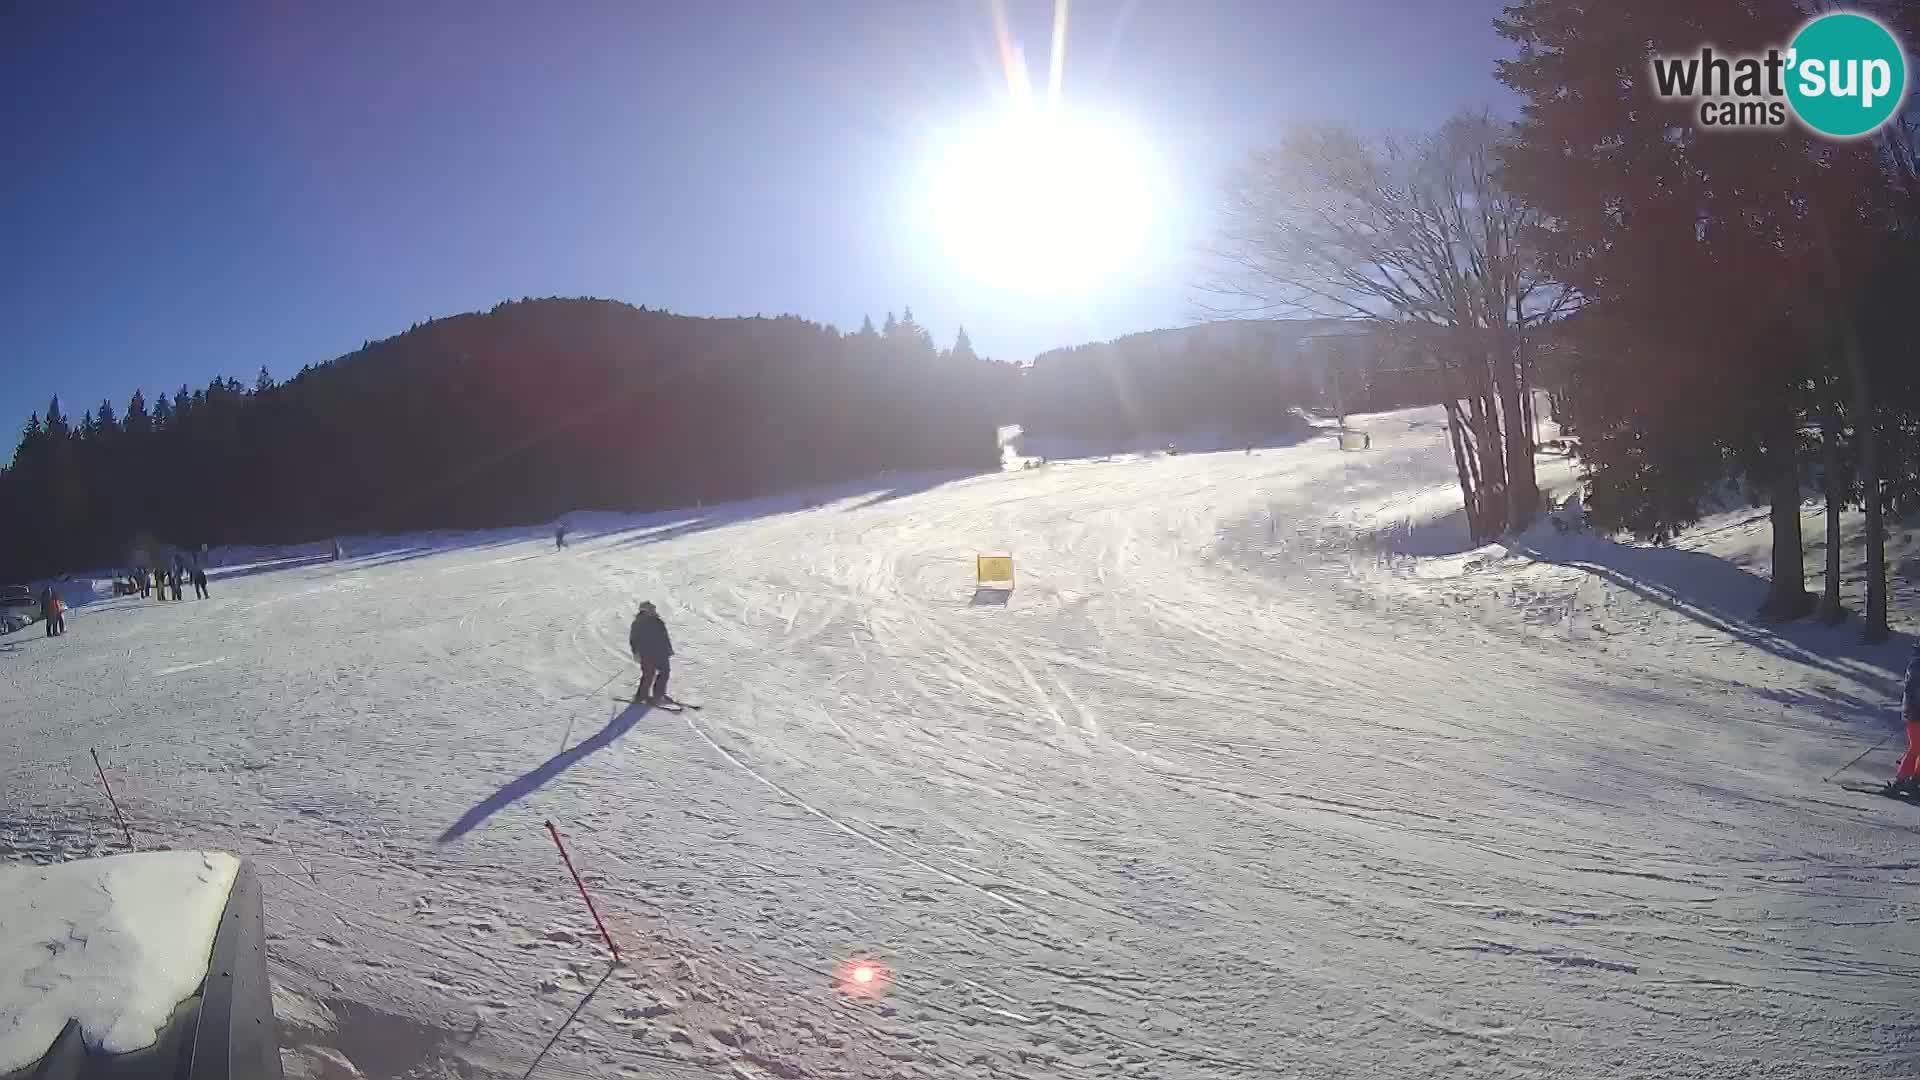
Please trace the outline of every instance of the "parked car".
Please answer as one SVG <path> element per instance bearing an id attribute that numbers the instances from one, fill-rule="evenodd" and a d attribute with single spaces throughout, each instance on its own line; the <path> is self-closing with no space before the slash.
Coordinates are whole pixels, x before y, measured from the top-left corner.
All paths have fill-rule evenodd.
<path id="1" fill-rule="evenodd" d="M 11 584 L 0 586 L 0 607 L 31 606 L 37 604 L 31 589 L 27 585 Z"/>

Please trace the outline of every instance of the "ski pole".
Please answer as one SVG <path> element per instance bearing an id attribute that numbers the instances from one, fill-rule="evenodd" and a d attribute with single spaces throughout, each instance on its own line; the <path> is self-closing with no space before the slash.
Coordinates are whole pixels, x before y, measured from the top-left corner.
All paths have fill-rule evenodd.
<path id="1" fill-rule="evenodd" d="M 106 778 L 96 749 L 90 749 L 90 753 L 96 767 L 96 771 L 117 818 L 122 826 L 130 851 L 137 850 L 128 822 L 117 801 Z"/>
<path id="2" fill-rule="evenodd" d="M 573 865 L 554 823 L 549 819 L 545 824 L 558 848 L 568 871 L 572 877 L 583 900 L 612 955 L 614 964 L 618 964 L 621 959 L 617 945 L 613 940 L 584 885 L 583 881 Z"/>
<path id="3" fill-rule="evenodd" d="M 1889 732 L 1878 741 L 1830 775 L 1822 780 L 1824 782 L 1830 782 L 1837 776 L 1891 739 L 1896 732 Z"/>

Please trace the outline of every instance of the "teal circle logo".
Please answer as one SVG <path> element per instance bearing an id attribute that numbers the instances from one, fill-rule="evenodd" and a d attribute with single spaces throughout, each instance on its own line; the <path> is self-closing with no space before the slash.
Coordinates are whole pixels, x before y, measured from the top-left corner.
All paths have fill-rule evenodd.
<path id="1" fill-rule="evenodd" d="M 1907 62 L 1896 37 L 1877 20 L 1857 13 L 1838 12 L 1816 18 L 1803 27 L 1790 45 L 1787 96 L 1797 116 L 1812 129 L 1824 135 L 1846 138 L 1870 134 L 1892 117 L 1905 98 Z"/>

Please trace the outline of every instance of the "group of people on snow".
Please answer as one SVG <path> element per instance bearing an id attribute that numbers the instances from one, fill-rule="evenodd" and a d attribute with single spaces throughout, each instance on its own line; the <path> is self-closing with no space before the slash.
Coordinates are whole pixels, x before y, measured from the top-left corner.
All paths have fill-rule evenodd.
<path id="1" fill-rule="evenodd" d="M 144 598 L 157 593 L 157 600 L 183 601 L 183 586 L 190 584 L 197 599 L 209 599 L 208 580 L 204 568 L 197 563 L 190 565 L 176 561 L 173 566 L 159 571 L 140 566 L 131 573 L 140 596 Z"/>

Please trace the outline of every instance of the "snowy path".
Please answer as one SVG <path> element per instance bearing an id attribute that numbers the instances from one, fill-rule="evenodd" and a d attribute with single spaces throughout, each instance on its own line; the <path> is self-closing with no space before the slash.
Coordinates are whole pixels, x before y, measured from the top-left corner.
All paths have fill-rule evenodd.
<path id="1" fill-rule="evenodd" d="M 77 615 L 65 640 L 15 637 L 0 655 L 0 855 L 53 856 L 114 843 L 85 750 L 98 745 L 146 843 L 226 847 L 264 863 L 286 1040 L 334 1046 L 371 1076 L 453 1075 L 452 1059 L 517 1077 L 604 970 L 599 945 L 540 823 L 559 824 L 632 961 L 601 988 L 541 1065 L 540 1075 L 860 1077 L 1594 1076 L 1903 1076 L 1918 1072 L 1920 812 L 1817 782 L 1864 745 L 1861 732 L 1753 692 L 1754 672 L 1680 671 L 1654 638 L 1591 655 L 1564 641 L 1517 640 L 1431 605 L 1356 601 L 1341 524 L 1356 506 L 1447 484 L 1452 466 L 1434 415 L 1377 418 L 1372 453 L 1342 455 L 1324 438 L 1281 450 L 1056 465 L 788 513 L 584 535 L 556 556 L 547 537 L 498 532 L 452 548 L 218 579 L 206 603 L 107 602 Z M 624 649 L 627 619 L 640 598 L 658 602 L 676 637 L 675 691 L 703 712 L 614 711 L 637 677 Z M 973 554 L 1013 551 L 1021 584 L 1006 607 L 970 604 Z M 888 996 L 866 1001 L 834 990 L 836 965 L 869 956 L 894 974 Z M 1862 675 L 1848 690 L 1879 701 L 1886 689 Z"/>

